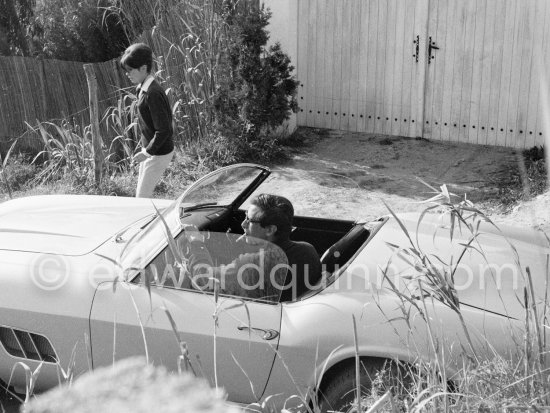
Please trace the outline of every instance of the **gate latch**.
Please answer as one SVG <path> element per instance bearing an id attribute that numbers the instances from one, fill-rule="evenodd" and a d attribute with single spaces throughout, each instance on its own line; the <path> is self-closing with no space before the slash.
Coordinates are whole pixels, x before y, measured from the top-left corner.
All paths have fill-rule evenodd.
<path id="1" fill-rule="evenodd" d="M 432 59 L 435 59 L 435 56 L 432 55 L 432 51 L 435 50 L 439 50 L 439 47 L 437 47 L 435 41 L 432 41 L 432 37 L 430 35 L 428 43 L 428 64 L 430 64 Z"/>

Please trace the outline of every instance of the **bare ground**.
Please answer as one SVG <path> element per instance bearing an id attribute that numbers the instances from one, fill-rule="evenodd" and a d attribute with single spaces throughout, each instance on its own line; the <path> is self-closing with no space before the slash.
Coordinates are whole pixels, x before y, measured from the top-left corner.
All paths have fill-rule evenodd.
<path id="1" fill-rule="evenodd" d="M 517 174 L 519 156 L 513 149 L 500 147 L 397 137 L 383 135 L 320 130 L 312 128 L 301 128 L 298 132 L 305 140 L 305 145 L 294 147 L 289 161 L 274 168 L 289 182 L 284 192 L 295 203 L 298 214 L 350 219 L 372 218 L 389 213 L 383 201 L 397 212 L 419 211 L 427 206 L 421 202 L 432 196 L 434 192 L 420 180 L 438 189 L 444 183 L 450 192 L 472 201 L 497 223 L 525 227 L 534 227 L 550 230 L 550 193 L 544 194 L 509 211 L 505 211 L 500 204 L 499 187 L 506 185 L 511 174 Z"/>

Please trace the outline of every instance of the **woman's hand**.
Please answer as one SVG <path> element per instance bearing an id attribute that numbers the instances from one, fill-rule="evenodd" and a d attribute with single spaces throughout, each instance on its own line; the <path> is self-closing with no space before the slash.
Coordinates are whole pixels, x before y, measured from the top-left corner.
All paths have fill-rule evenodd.
<path id="1" fill-rule="evenodd" d="M 136 163 L 140 163 L 148 159 L 148 157 L 145 153 L 141 152 L 139 152 L 133 156 L 132 161 Z"/>

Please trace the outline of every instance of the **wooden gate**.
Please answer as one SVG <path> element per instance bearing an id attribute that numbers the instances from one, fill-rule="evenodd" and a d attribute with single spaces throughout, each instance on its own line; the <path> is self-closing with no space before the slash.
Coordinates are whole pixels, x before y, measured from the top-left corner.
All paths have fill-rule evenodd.
<path id="1" fill-rule="evenodd" d="M 298 52 L 297 71 L 300 82 L 298 125 L 433 139 L 518 147 L 529 147 L 543 143 L 542 117 L 544 113 L 540 104 L 541 70 L 550 53 L 550 1 L 543 0 L 298 0 Z"/>

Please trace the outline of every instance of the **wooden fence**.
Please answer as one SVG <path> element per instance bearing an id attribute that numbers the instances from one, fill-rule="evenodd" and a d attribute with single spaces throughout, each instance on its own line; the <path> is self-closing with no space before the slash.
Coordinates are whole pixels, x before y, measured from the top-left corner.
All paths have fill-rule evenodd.
<path id="1" fill-rule="evenodd" d="M 5 143 L 15 138 L 23 136 L 29 131 L 28 123 L 35 127 L 38 122 L 67 120 L 79 126 L 90 124 L 87 80 L 82 63 L 56 60 L 42 60 L 24 57 L 0 57 L 0 140 Z M 115 60 L 92 65 L 98 82 L 98 91 L 99 109 L 101 114 L 110 106 L 115 105 L 120 95 L 120 90 L 131 85 Z M 41 142 L 35 140 L 25 139 L 23 145 L 35 149 L 41 149 Z"/>

